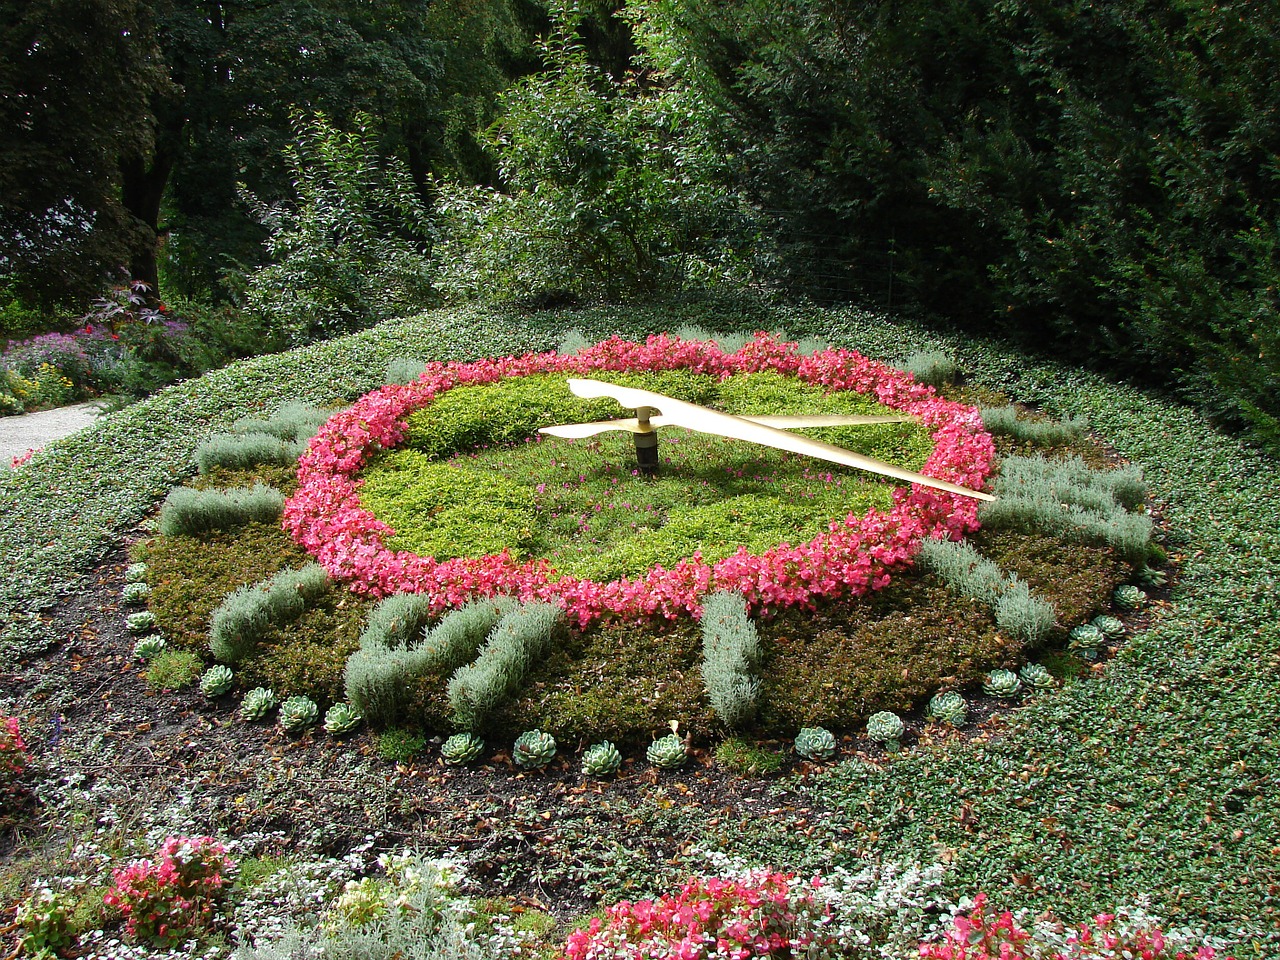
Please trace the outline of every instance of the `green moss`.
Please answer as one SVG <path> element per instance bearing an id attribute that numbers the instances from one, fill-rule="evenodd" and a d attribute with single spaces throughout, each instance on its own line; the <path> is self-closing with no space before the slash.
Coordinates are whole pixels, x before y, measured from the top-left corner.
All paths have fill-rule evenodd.
<path id="1" fill-rule="evenodd" d="M 158 627 L 173 646 L 203 653 L 207 650 L 209 622 L 213 611 L 229 593 L 238 587 L 257 582 L 289 567 L 301 567 L 311 558 L 275 524 L 252 523 L 230 531 L 222 531 L 201 537 L 158 537 L 149 542 L 145 550 L 148 564 L 147 581 L 151 587 L 149 609 L 156 615 Z"/>
<path id="2" fill-rule="evenodd" d="M 907 712 L 941 687 L 958 688 L 976 682 L 989 668 L 1016 661 L 1021 645 L 997 632 L 991 613 L 984 605 L 954 597 L 947 589 L 904 577 L 907 582 L 877 593 L 856 604 L 826 604 L 813 613 L 789 612 L 759 626 L 764 647 L 762 725 L 771 730 L 821 725 L 834 730 L 851 730 L 874 711 Z"/>
<path id="3" fill-rule="evenodd" d="M 149 664 L 145 674 L 146 685 L 153 691 L 178 690 L 191 686 L 199 676 L 203 668 L 203 662 L 199 656 L 188 650 L 169 650 L 161 653 Z"/>
<path id="4" fill-rule="evenodd" d="M 716 747 L 714 755 L 717 764 L 733 773 L 746 776 L 751 775 L 765 775 L 773 773 L 780 769 L 786 759 L 781 752 L 734 736 L 723 741 Z"/>
<path id="5" fill-rule="evenodd" d="M 385 760 L 401 763 L 411 760 L 425 749 L 427 739 L 417 730 L 397 727 L 386 730 L 376 736 L 375 743 L 378 754 Z"/>

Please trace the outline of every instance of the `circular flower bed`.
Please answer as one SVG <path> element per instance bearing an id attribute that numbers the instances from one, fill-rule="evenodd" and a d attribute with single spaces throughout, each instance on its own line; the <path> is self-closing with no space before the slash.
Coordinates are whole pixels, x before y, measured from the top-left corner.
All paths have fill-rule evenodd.
<path id="1" fill-rule="evenodd" d="M 935 447 L 921 473 L 978 489 L 989 474 L 994 448 L 976 409 L 942 399 L 907 375 L 850 351 L 832 349 L 809 356 L 765 333 L 733 353 L 723 353 L 716 344 L 655 335 L 642 344 L 613 338 L 569 356 L 547 353 L 463 363 L 433 363 L 413 385 L 386 385 L 327 421 L 300 462 L 298 491 L 285 505 L 284 526 L 335 579 L 348 582 L 352 589 L 378 598 L 400 592 L 427 594 L 441 611 L 478 597 L 502 594 L 557 603 L 581 626 L 610 613 L 629 618 L 699 612 L 700 597 L 715 589 L 740 592 L 757 612 L 811 603 L 817 598 L 861 594 L 888 584 L 891 571 L 908 563 L 924 538 L 954 538 L 977 528 L 977 500 L 924 487 L 894 489 L 892 509 L 832 521 L 825 533 L 796 547 L 784 543 L 756 555 L 743 550 L 712 564 L 695 554 L 666 569 L 657 565 L 641 578 L 602 582 L 559 575 L 546 559 L 519 561 L 507 552 L 441 561 L 385 546 L 393 531 L 360 504 L 360 471 L 375 453 L 396 447 L 404 438 L 405 418 L 451 388 L 537 374 L 594 375 L 611 371 L 684 369 L 717 377 L 772 370 L 830 390 L 856 391 L 919 419 L 931 433 Z"/>

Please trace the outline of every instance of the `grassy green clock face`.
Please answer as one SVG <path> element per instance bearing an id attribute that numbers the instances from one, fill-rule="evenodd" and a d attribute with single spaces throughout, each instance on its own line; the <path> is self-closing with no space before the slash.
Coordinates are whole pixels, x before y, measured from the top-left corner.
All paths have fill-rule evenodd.
<path id="1" fill-rule="evenodd" d="M 538 427 L 626 416 L 614 400 L 585 401 L 570 394 L 564 375 L 538 375 L 449 390 L 409 417 L 406 443 L 374 460 L 362 474 L 361 504 L 395 531 L 387 546 L 439 559 L 482 556 L 507 549 L 520 561 L 544 557 L 559 574 L 601 581 L 642 577 L 654 564 L 670 567 L 697 551 L 711 563 L 744 548 L 756 554 L 784 542 L 798 544 L 823 533 L 831 520 L 890 506 L 893 483 L 793 454 L 671 427 L 659 429 L 662 468 L 658 478 L 638 476 L 631 435 L 612 432 L 576 442 L 538 436 Z M 724 381 L 682 370 L 657 373 L 610 373 L 601 377 L 735 414 L 884 414 L 892 411 L 854 392 L 831 393 L 771 371 L 737 375 Z M 810 436 L 917 471 L 933 449 L 929 432 L 914 422 L 806 431 Z"/>

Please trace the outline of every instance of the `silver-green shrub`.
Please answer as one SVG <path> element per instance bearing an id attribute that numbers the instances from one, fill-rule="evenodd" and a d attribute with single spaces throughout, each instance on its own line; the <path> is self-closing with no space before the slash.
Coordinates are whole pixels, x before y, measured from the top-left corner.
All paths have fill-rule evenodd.
<path id="1" fill-rule="evenodd" d="M 1108 544 L 1131 563 L 1142 563 L 1148 555 L 1152 530 L 1151 518 L 1135 512 L 1145 500 L 1147 489 L 1137 468 L 1131 467 L 1108 471 L 1093 470 L 1077 457 L 1052 462 L 1040 457 L 1007 457 L 993 488 L 998 500 L 982 504 L 979 515 L 984 526 L 1029 530 L 1034 529 L 1088 543 Z"/>
<path id="2" fill-rule="evenodd" d="M 807 727 L 801 729 L 795 738 L 794 747 L 797 754 L 808 759 L 826 760 L 834 756 L 836 749 L 836 742 L 833 734 L 824 727 Z"/>
<path id="3" fill-rule="evenodd" d="M 908 356 L 901 367 L 904 371 L 911 374 L 917 382 L 939 388 L 955 382 L 959 375 L 959 366 L 953 358 L 939 351 L 917 351 Z"/>
<path id="4" fill-rule="evenodd" d="M 417 380 L 426 368 L 426 362 L 411 358 L 394 358 L 387 363 L 385 371 L 385 379 L 387 384 L 410 384 Z"/>
<path id="5" fill-rule="evenodd" d="M 557 346 L 557 353 L 563 356 L 571 356 L 588 347 L 592 346 L 594 342 L 585 336 L 579 328 L 575 327 L 565 331 Z"/>
<path id="6" fill-rule="evenodd" d="M 282 405 L 268 420 L 252 417 L 241 418 L 232 424 L 230 432 L 234 434 L 248 434 L 257 433 L 268 434 L 284 440 L 306 441 L 316 434 L 320 428 L 336 411 L 298 402 L 292 402 Z"/>
<path id="7" fill-rule="evenodd" d="M 591 777 L 604 777 L 613 775 L 620 769 L 622 758 L 616 746 L 610 741 L 605 741 L 593 744 L 584 751 L 581 767 L 583 775 Z"/>
<path id="8" fill-rule="evenodd" d="M 189 487 L 177 487 L 170 491 L 161 508 L 157 526 L 159 533 L 165 536 L 195 536 L 200 534 L 244 525 L 251 522 L 273 523 L 279 520 L 283 509 L 284 495 L 277 489 L 259 483 L 250 488 L 242 488 L 197 490 Z"/>
<path id="9" fill-rule="evenodd" d="M 756 709 L 760 691 L 760 680 L 752 674 L 760 661 L 761 653 L 756 626 L 747 613 L 746 602 L 740 594 L 729 592 L 716 592 L 703 599 L 701 621 L 703 644 L 703 682 L 713 709 L 727 726 L 736 727 L 750 719 Z"/>
<path id="10" fill-rule="evenodd" d="M 1017 407 L 1012 406 L 982 408 L 980 412 L 984 428 L 990 433 L 1011 436 L 1014 440 L 1045 446 L 1059 446 L 1070 442 L 1081 436 L 1088 426 L 1087 420 L 1071 418 L 1062 421 L 1022 419 L 1018 417 Z"/>
<path id="11" fill-rule="evenodd" d="M 687 748 L 685 742 L 674 732 L 652 742 L 646 750 L 646 757 L 649 762 L 660 769 L 675 769 L 683 765 L 687 759 Z"/>
<path id="12" fill-rule="evenodd" d="M 282 438 L 266 433 L 249 433 L 245 434 L 214 434 L 198 447 L 195 454 L 198 470 L 203 476 L 218 468 L 233 470 L 253 468 L 261 464 L 287 464 L 296 462 L 306 450 L 306 442 Z"/>
<path id="13" fill-rule="evenodd" d="M 209 647 L 215 658 L 221 662 L 236 663 L 253 652 L 271 627 L 286 624 L 297 618 L 328 589 L 330 583 L 327 573 L 317 564 L 311 563 L 299 569 L 287 569 L 264 581 L 238 588 L 226 597 L 211 615 Z"/>
<path id="14" fill-rule="evenodd" d="M 423 629 L 429 617 L 429 597 L 404 594 L 387 598 L 374 608 L 361 638 L 361 647 L 349 657 L 344 670 L 345 697 L 377 728 L 402 721 L 409 704 L 412 681 L 433 672 L 454 670 L 474 658 L 481 645 L 505 615 L 519 608 L 519 601 L 506 597 L 475 600 L 446 615 L 433 629 Z"/>
<path id="15" fill-rule="evenodd" d="M 1032 644 L 1052 629 L 1056 620 L 1056 610 L 1052 605 L 1032 595 L 1028 586 L 1013 575 L 1007 575 L 993 562 L 983 557 L 969 543 L 940 540 L 924 540 L 917 556 L 921 566 L 939 577 L 951 591 L 992 607 L 998 626 L 1005 632 Z"/>
<path id="16" fill-rule="evenodd" d="M 474 662 L 456 669 L 448 684 L 448 697 L 457 724 L 468 729 L 475 729 L 482 724 L 491 711 L 517 690 L 533 664 L 551 648 L 555 631 L 563 620 L 563 611 L 557 606 L 542 602 L 532 602 L 521 606 L 502 617 L 489 635 Z"/>
<path id="17" fill-rule="evenodd" d="M 517 738 L 513 746 L 512 757 L 515 764 L 522 768 L 528 769 L 541 768 L 550 762 L 554 757 L 557 745 L 553 736 L 545 731 L 531 730 L 523 733 Z"/>

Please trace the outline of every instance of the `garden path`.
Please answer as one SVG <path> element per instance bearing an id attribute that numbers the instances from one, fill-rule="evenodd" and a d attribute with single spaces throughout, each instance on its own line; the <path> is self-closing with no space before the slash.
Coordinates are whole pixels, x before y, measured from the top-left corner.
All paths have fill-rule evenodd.
<path id="1" fill-rule="evenodd" d="M 0 417 L 0 464 L 8 464 L 15 457 L 21 456 L 31 449 L 39 449 L 51 442 L 76 432 L 94 423 L 103 412 L 99 403 L 87 402 L 48 410 L 14 416 Z"/>

